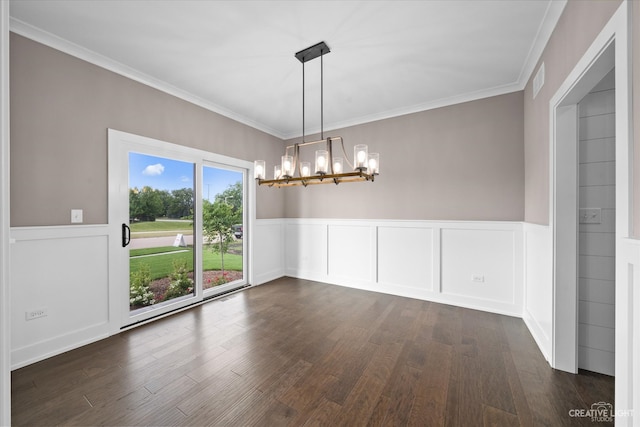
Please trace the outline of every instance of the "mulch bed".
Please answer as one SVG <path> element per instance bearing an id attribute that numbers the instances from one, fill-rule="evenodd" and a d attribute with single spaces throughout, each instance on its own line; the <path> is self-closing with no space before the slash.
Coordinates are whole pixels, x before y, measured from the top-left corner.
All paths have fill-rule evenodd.
<path id="1" fill-rule="evenodd" d="M 169 276 L 164 278 L 152 281 L 149 288 L 153 292 L 156 303 L 162 302 L 170 284 L 170 280 Z M 219 270 L 212 270 L 203 272 L 204 279 L 203 284 L 203 289 L 208 289 L 217 286 L 215 281 L 219 281 L 223 273 Z M 237 280 L 242 279 L 243 275 L 243 271 L 231 271 L 229 270 L 224 272 L 226 278 L 226 282 L 231 282 Z M 193 271 L 187 275 L 193 280 Z M 137 306 L 132 308 L 138 308 Z"/>

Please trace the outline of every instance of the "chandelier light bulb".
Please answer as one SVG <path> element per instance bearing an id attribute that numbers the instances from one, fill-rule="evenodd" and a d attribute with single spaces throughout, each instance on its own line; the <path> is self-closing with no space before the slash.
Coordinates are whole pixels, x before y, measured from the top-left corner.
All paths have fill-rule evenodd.
<path id="1" fill-rule="evenodd" d="M 335 157 L 333 163 L 333 173 L 335 174 L 339 174 L 343 172 L 343 159 L 338 157 Z"/>
<path id="2" fill-rule="evenodd" d="M 301 168 L 300 172 L 302 177 L 306 177 L 310 176 L 311 171 L 310 162 L 301 162 Z"/>
<path id="3" fill-rule="evenodd" d="M 366 170 L 368 166 L 368 149 L 367 145 L 362 144 L 354 145 L 354 169 L 362 171 Z"/>
<path id="4" fill-rule="evenodd" d="M 380 174 L 379 173 L 379 153 L 369 153 L 368 167 L 369 173 L 369 174 L 374 175 Z"/>
<path id="5" fill-rule="evenodd" d="M 258 179 L 265 179 L 265 161 L 263 160 L 256 160 L 254 163 L 254 170 L 255 178 Z"/>
<path id="6" fill-rule="evenodd" d="M 284 155 L 281 159 L 281 172 L 283 177 L 288 178 L 292 177 L 293 175 L 293 157 L 289 155 Z"/>
<path id="7" fill-rule="evenodd" d="M 328 163 L 328 151 L 324 150 L 318 150 L 316 151 L 316 155 L 315 170 L 316 174 L 325 174 L 327 173 Z"/>

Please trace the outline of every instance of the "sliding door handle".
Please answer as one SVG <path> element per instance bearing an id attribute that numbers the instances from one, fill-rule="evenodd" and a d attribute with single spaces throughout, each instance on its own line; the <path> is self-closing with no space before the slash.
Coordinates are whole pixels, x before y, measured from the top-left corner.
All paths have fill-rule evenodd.
<path id="1" fill-rule="evenodd" d="M 131 232 L 130 227 L 123 223 L 122 226 L 122 247 L 126 247 L 130 243 L 131 237 Z"/>

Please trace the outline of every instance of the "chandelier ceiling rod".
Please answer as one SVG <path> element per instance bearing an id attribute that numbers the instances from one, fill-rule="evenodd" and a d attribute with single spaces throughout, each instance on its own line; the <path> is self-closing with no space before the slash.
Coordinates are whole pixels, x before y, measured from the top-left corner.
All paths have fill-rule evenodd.
<path id="1" fill-rule="evenodd" d="M 323 130 L 323 91 L 323 58 L 324 54 L 321 54 L 320 58 L 321 62 L 321 81 L 320 79 L 321 87 L 321 134 L 321 138 L 319 139 L 324 139 Z"/>
<path id="2" fill-rule="evenodd" d="M 302 141 L 304 144 L 305 138 L 305 64 L 306 63 L 302 62 L 302 114 Z"/>

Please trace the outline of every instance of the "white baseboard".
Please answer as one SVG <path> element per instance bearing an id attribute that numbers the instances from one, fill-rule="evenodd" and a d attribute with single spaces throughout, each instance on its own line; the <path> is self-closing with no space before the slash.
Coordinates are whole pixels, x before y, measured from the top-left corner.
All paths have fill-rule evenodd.
<path id="1" fill-rule="evenodd" d="M 57 336 L 53 338 L 34 343 L 25 347 L 14 349 L 12 351 L 12 370 L 14 370 L 65 352 L 74 349 L 84 346 L 111 336 L 108 324 L 106 324 L 95 325 L 79 330 L 73 331 L 67 334 Z"/>

